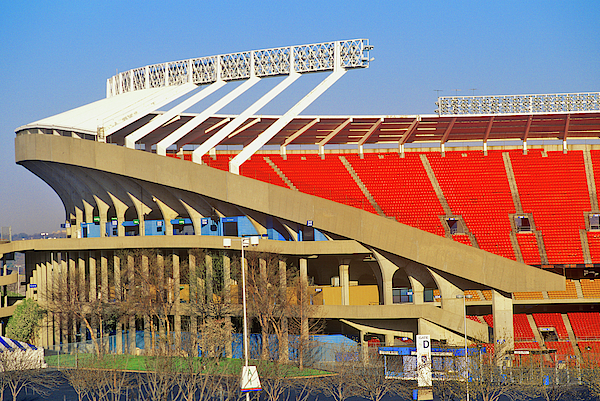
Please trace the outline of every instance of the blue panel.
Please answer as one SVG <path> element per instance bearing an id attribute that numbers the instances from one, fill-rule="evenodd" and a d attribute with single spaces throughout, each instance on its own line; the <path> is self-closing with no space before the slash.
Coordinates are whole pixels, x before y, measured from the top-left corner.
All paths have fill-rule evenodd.
<path id="1" fill-rule="evenodd" d="M 145 220 L 145 236 L 165 235 L 165 225 L 164 220 Z"/>
<path id="2" fill-rule="evenodd" d="M 100 236 L 100 227 L 99 223 L 98 225 L 94 223 L 81 223 L 82 231 L 82 236 L 85 238 L 99 238 Z"/>
<path id="3" fill-rule="evenodd" d="M 216 222 L 209 218 L 205 218 L 201 219 L 201 235 L 220 236 L 222 235 L 222 226 L 220 222 L 221 221 Z"/>
<path id="4" fill-rule="evenodd" d="M 327 239 L 324 234 L 323 234 L 319 231 L 316 228 L 314 231 L 314 240 L 317 241 L 327 241 Z"/>
<path id="5" fill-rule="evenodd" d="M 255 228 L 248 218 L 249 217 L 243 216 L 239 216 L 238 218 L 237 216 L 238 228 L 238 235 L 241 236 L 253 236 L 259 235 Z"/>
<path id="6" fill-rule="evenodd" d="M 267 217 L 267 233 L 268 239 L 284 241 L 291 240 L 289 233 L 285 229 L 279 222 L 271 217 Z"/>

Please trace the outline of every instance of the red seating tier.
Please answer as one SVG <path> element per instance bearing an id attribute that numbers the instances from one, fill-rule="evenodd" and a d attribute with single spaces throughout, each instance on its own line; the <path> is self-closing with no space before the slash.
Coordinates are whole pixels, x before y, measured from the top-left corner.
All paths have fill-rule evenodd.
<path id="1" fill-rule="evenodd" d="M 587 339 L 600 338 L 600 313 L 596 312 L 575 312 L 567 314 L 575 336 L 579 339 Z"/>
<path id="2" fill-rule="evenodd" d="M 452 239 L 457 242 L 459 242 L 463 244 L 471 246 L 471 241 L 468 235 L 464 234 L 456 234 L 452 236 Z"/>
<path id="3" fill-rule="evenodd" d="M 444 228 L 438 216 L 445 214 L 418 154 L 408 153 L 403 159 L 396 153 L 366 153 L 363 160 L 356 154 L 348 154 L 344 155 L 376 201 L 386 215 L 394 217 L 400 222 L 441 236 L 445 235 Z"/>
<path id="4" fill-rule="evenodd" d="M 534 313 L 532 315 L 536 324 L 538 328 L 543 327 L 552 327 L 554 328 L 559 339 L 569 339 L 568 333 L 563 321 L 562 317 L 560 313 Z"/>
<path id="5" fill-rule="evenodd" d="M 323 159 L 318 155 L 314 154 L 294 154 L 288 155 L 286 161 L 279 155 L 269 155 L 270 158 L 285 175 L 296 187 L 299 191 L 365 210 L 372 213 L 376 213 L 374 209 L 340 159 L 339 155 L 329 154 Z"/>
<path id="6" fill-rule="evenodd" d="M 518 234 L 516 235 L 519 246 L 523 257 L 524 263 L 531 265 L 541 265 L 541 260 L 536 238 L 533 233 L 527 233 L 525 234 Z"/>
<path id="7" fill-rule="evenodd" d="M 570 151 L 566 154 L 562 152 L 550 151 L 545 156 L 540 149 L 531 149 L 527 155 L 523 155 L 521 151 L 511 151 L 510 156 L 522 206 L 525 213 L 533 213 L 536 230 L 541 230 L 544 236 L 544 242 L 549 264 L 580 263 L 584 260 L 580 237 L 579 230 L 585 228 L 584 212 L 590 211 L 590 204 L 586 176 L 582 151 Z"/>
<path id="8" fill-rule="evenodd" d="M 514 347 L 516 349 L 539 349 L 540 347 L 540 345 L 536 342 L 515 342 Z"/>
<path id="9" fill-rule="evenodd" d="M 513 316 L 514 336 L 516 340 L 530 340 L 535 338 L 529 322 L 525 314 L 515 314 Z"/>
<path id="10" fill-rule="evenodd" d="M 515 255 L 510 238 L 511 226 L 509 216 L 515 211 L 501 151 L 490 151 L 486 157 L 481 151 L 447 152 L 443 158 L 440 153 L 426 153 L 429 161 L 450 208 L 454 214 L 462 216 L 468 228 L 475 236 L 480 248 L 504 257 L 515 260 Z"/>

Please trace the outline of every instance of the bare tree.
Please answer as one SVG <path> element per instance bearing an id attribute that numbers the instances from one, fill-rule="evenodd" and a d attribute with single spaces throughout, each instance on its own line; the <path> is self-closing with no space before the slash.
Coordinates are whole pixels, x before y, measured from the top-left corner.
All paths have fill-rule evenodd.
<path id="1" fill-rule="evenodd" d="M 19 394 L 25 390 L 42 396 L 46 396 L 50 390 L 58 385 L 59 381 L 58 376 L 54 373 L 41 368 L 39 360 L 35 356 L 28 352 L 18 350 L 10 351 L 6 350 L 0 353 L 0 383 L 2 390 L 0 393 L 0 401 L 3 401 L 4 395 L 4 390 L 8 388 L 13 401 L 16 401 Z"/>

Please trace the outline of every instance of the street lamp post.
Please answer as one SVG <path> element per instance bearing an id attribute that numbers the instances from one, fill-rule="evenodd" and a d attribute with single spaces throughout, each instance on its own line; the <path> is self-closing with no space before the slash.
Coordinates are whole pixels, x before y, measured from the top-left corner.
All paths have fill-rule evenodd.
<path id="1" fill-rule="evenodd" d="M 467 337 L 467 320 L 466 303 L 466 299 L 471 299 L 473 296 L 469 294 L 463 295 L 456 295 L 456 299 L 463 299 L 464 324 L 464 348 L 465 356 L 464 354 L 465 362 L 465 370 L 467 374 L 465 380 L 466 378 L 466 401 L 469 401 L 469 373 L 467 368 L 468 366 L 468 360 Z"/>
<path id="2" fill-rule="evenodd" d="M 241 246 L 241 264 L 242 286 L 243 312 L 243 333 L 245 368 L 247 371 L 249 364 L 249 359 L 248 344 L 249 340 L 248 335 L 247 310 L 245 268 L 245 263 L 244 248 L 250 245 L 258 246 L 259 238 L 260 237 L 255 236 L 251 237 L 231 238 L 223 238 L 223 246 L 226 248 L 231 247 L 232 240 L 240 240 Z M 246 401 L 249 401 L 249 392 L 246 392 Z"/>

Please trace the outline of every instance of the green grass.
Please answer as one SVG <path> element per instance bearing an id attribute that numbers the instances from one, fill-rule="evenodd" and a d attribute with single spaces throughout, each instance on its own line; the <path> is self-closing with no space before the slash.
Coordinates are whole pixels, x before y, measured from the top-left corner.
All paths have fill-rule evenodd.
<path id="1" fill-rule="evenodd" d="M 50 367 L 69 368 L 113 369 L 127 371 L 137 371 L 144 372 L 167 368 L 182 372 L 203 372 L 211 374 L 240 375 L 244 360 L 236 359 L 217 359 L 194 357 L 189 358 L 179 357 L 164 357 L 121 355 L 110 354 L 99 358 L 94 354 L 81 353 L 76 355 L 67 354 L 46 356 L 45 361 Z M 330 372 L 309 368 L 300 369 L 292 364 L 283 365 L 268 361 L 252 360 L 249 364 L 257 366 L 261 376 L 266 377 L 274 375 L 292 378 L 328 375 Z"/>

